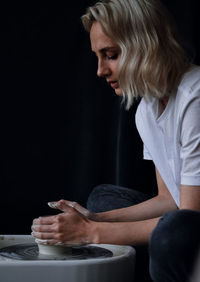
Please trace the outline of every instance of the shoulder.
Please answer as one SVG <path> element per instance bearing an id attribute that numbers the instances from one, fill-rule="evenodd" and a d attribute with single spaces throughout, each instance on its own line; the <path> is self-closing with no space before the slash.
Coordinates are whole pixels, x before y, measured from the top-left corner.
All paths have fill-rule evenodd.
<path id="1" fill-rule="evenodd" d="M 183 76 L 183 77 L 177 91 L 176 96 L 176 107 L 177 107 L 181 110 L 179 111 L 183 111 L 185 107 L 191 103 L 191 101 L 198 100 L 200 99 L 200 67 L 198 66 L 192 66 Z"/>
<path id="2" fill-rule="evenodd" d="M 180 84 L 178 88 L 178 92 L 181 92 L 186 95 L 193 93 L 200 90 L 200 66 L 191 65 L 193 66 L 184 74 Z"/>

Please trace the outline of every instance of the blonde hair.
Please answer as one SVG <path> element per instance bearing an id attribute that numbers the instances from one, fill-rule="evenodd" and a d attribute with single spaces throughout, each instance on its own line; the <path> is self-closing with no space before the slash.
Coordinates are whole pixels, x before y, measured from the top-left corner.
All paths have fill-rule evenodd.
<path id="1" fill-rule="evenodd" d="M 177 39 L 176 29 L 170 16 L 162 4 L 157 0 L 101 0 L 93 6 L 88 8 L 86 14 L 82 16 L 82 22 L 86 30 L 89 32 L 94 21 L 96 21 L 101 25 L 103 32 L 115 42 L 120 48 L 122 53 L 119 68 L 119 85 L 123 92 L 124 102 L 126 99 L 126 109 L 130 108 L 135 98 L 142 97 L 146 95 L 151 95 L 160 99 L 171 94 L 177 87 L 184 72 L 188 69 L 190 64 L 183 49 Z"/>

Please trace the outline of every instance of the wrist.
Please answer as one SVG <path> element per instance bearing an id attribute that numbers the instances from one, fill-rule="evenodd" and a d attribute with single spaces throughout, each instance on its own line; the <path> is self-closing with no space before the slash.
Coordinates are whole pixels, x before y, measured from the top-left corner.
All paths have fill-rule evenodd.
<path id="1" fill-rule="evenodd" d="M 90 218 L 90 220 L 98 222 L 101 221 L 100 213 L 96 213 L 90 212 L 89 220 Z"/>
<path id="2" fill-rule="evenodd" d="M 89 240 L 88 240 L 90 244 L 100 244 L 100 234 L 99 223 L 98 223 L 94 221 L 90 221 L 90 227 L 88 229 L 88 236 Z"/>

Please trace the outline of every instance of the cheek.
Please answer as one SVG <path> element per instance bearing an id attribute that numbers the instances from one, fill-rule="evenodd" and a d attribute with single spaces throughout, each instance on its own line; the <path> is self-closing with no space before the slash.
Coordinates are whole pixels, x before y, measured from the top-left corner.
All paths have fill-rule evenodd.
<path id="1" fill-rule="evenodd" d="M 119 61 L 118 61 L 115 66 L 115 70 L 118 74 L 119 70 Z"/>
<path id="2" fill-rule="evenodd" d="M 115 61 L 112 61 L 110 65 L 111 69 L 112 67 L 112 71 L 114 74 L 118 74 L 119 70 L 119 60 Z"/>

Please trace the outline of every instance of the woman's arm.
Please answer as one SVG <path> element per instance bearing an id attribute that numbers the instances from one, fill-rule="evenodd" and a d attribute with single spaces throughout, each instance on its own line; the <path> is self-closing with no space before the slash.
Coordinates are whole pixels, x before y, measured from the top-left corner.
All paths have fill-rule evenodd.
<path id="1" fill-rule="evenodd" d="M 158 195 L 155 197 L 139 204 L 125 208 L 114 210 L 112 211 L 93 214 L 91 218 L 92 219 L 96 221 L 113 221 L 117 222 L 122 221 L 137 221 L 149 219 L 159 217 L 163 215 L 164 213 L 177 209 L 177 207 L 170 193 L 160 175 L 157 169 L 155 169 L 156 171 L 156 177 L 158 188 Z"/>
<path id="2" fill-rule="evenodd" d="M 190 209 L 200 211 L 200 186 L 197 186 L 181 185 L 180 192 L 180 209 Z"/>
<path id="3" fill-rule="evenodd" d="M 51 239 L 51 241 L 47 241 L 48 244 L 54 244 L 59 242 L 66 243 L 80 242 L 81 243 L 103 243 L 129 245 L 136 245 L 148 243 L 151 233 L 157 224 L 160 216 L 165 212 L 177 209 L 177 207 L 162 179 L 156 169 L 156 174 L 158 185 L 158 196 L 138 205 L 123 209 L 93 215 L 94 217 L 89 213 L 85 209 L 81 210 L 81 206 L 74 203 L 62 200 L 57 203 L 58 208 L 65 212 L 58 215 L 36 219 L 34 220 L 32 228 L 34 232 L 34 236 L 39 239 Z"/>
<path id="4" fill-rule="evenodd" d="M 62 200 L 57 202 L 53 202 L 49 203 L 50 207 L 62 210 L 60 203 L 62 203 L 62 207 L 66 206 L 70 206 L 74 208 L 89 219 L 96 221 L 113 222 L 120 222 L 139 221 L 159 217 L 163 215 L 163 214 L 172 210 L 177 209 L 177 207 L 172 197 L 160 175 L 157 169 L 155 169 L 158 189 L 158 195 L 148 200 L 136 205 L 125 208 L 117 209 L 111 211 L 98 213 L 93 213 L 89 211 L 75 202 L 71 202 L 66 200 Z"/>
<path id="5" fill-rule="evenodd" d="M 108 244 L 131 245 L 135 245 L 146 244 L 149 240 L 152 231 L 157 224 L 159 218 L 156 218 L 142 221 L 132 222 L 98 222 L 90 220 L 81 214 L 73 208 L 65 205 L 61 209 L 65 212 L 54 216 L 44 217 L 36 219 L 33 222 L 32 231 L 33 229 L 33 236 L 38 239 L 43 241 L 40 243 L 45 243 L 51 245 L 58 243 L 67 244 L 77 243 L 86 244 Z"/>
<path id="6" fill-rule="evenodd" d="M 94 232 L 91 234 L 94 234 L 93 238 L 95 243 L 101 244 L 106 243 L 112 244 L 127 245 L 143 245 L 148 243 L 152 232 L 153 230 L 156 226 L 160 218 L 159 216 L 159 218 L 155 218 L 141 221 L 131 222 L 95 222 L 93 228 Z"/>

